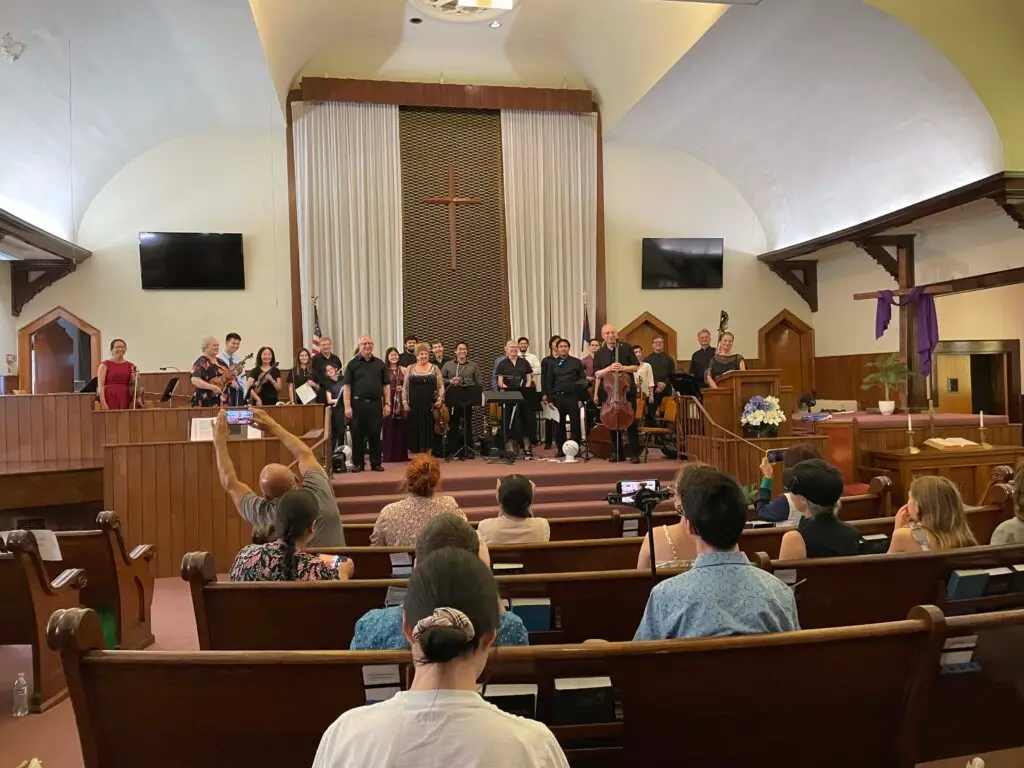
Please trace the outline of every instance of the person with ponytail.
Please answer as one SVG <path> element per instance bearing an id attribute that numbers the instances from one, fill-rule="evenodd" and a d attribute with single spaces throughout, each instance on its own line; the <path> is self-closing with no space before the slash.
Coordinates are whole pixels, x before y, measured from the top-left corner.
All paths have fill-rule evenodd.
<path id="1" fill-rule="evenodd" d="M 241 548 L 228 572 L 231 581 L 307 581 L 348 579 L 353 571 L 352 562 L 346 558 L 332 558 L 330 563 L 318 556 L 302 551 L 313 535 L 313 529 L 319 513 L 318 501 L 312 493 L 303 489 L 294 489 L 280 496 L 277 509 L 277 523 L 279 530 L 273 527 L 260 533 L 259 539 L 265 543 L 254 543 Z"/>
<path id="2" fill-rule="evenodd" d="M 399 692 L 386 701 L 348 710 L 329 727 L 322 738 L 312 768 L 419 768 L 423 766 L 514 766 L 518 768 L 568 768 L 568 761 L 550 730 L 541 723 L 509 714 L 488 703 L 476 692 L 477 681 L 486 666 L 489 650 L 495 641 L 499 619 L 498 589 L 492 574 L 476 554 L 450 546 L 432 553 L 419 562 L 410 577 L 403 607 L 403 631 L 411 647 L 415 674 L 409 690 Z"/>

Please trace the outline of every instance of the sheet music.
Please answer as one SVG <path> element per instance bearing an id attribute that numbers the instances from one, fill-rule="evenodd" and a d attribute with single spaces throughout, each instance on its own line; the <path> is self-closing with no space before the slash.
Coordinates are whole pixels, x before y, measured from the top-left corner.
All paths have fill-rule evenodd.
<path id="1" fill-rule="evenodd" d="M 190 424 L 190 441 L 213 441 L 213 428 L 214 418 L 192 418 Z"/>
<path id="2" fill-rule="evenodd" d="M 31 532 L 34 536 L 41 559 L 47 562 L 59 562 L 63 559 L 60 550 L 58 541 L 54 532 L 49 530 L 32 530 Z M 0 536 L 6 546 L 7 538 L 12 531 L 1 531 Z"/>
<path id="3" fill-rule="evenodd" d="M 560 421 L 560 414 L 557 408 L 556 408 L 549 403 L 542 403 L 542 412 L 543 418 L 547 420 Z"/>
<path id="4" fill-rule="evenodd" d="M 259 429 L 251 425 L 246 425 L 246 439 L 261 439 L 263 436 L 263 432 Z"/>
<path id="5" fill-rule="evenodd" d="M 303 384 L 295 390 L 296 394 L 299 398 L 302 404 L 307 404 L 316 398 L 316 392 L 308 382 Z"/>

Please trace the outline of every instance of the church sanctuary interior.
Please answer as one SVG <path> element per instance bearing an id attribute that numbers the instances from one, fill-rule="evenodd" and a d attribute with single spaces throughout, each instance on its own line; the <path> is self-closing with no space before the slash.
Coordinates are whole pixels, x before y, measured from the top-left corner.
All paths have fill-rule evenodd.
<path id="1" fill-rule="evenodd" d="M 600 768 L 647 765 L 785 768 L 1024 768 L 1024 366 L 1024 0 L 5 0 L 0 11 L 0 646 L 0 768 L 134 768 L 490 766 Z"/>

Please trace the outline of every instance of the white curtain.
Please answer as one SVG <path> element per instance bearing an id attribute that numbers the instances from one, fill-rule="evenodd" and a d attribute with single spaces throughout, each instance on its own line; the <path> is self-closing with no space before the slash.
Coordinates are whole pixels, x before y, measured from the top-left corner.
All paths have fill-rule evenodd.
<path id="1" fill-rule="evenodd" d="M 359 336 L 367 333 L 374 337 L 380 355 L 387 346 L 402 342 L 402 212 L 398 106 L 391 105 L 328 103 L 293 103 L 295 182 L 299 239 L 304 343 L 307 347 L 313 331 L 312 296 L 319 296 L 318 309 L 322 335 L 333 337 L 335 352 L 345 361 L 351 356 Z"/>
<path id="2" fill-rule="evenodd" d="M 581 348 L 584 294 L 587 298 L 592 332 L 596 296 L 597 114 L 505 110 L 501 111 L 511 326 L 512 338 L 524 335 L 531 339 L 531 347 L 540 358 L 547 354 L 545 347 L 549 335 L 558 334 L 570 340 L 574 354 Z"/>

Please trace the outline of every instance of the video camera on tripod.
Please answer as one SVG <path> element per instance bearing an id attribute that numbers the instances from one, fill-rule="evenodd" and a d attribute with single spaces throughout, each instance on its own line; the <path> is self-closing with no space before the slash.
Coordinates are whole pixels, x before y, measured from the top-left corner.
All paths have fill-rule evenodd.
<path id="1" fill-rule="evenodd" d="M 617 486 L 617 492 L 608 494 L 606 498 L 609 505 L 628 505 L 633 506 L 646 514 L 652 513 L 655 506 L 672 498 L 674 492 L 670 489 L 661 489 L 659 480 L 655 479 L 635 481 L 618 481 Z"/>

